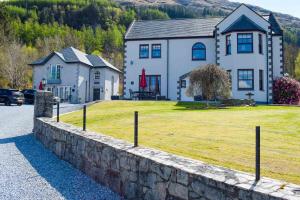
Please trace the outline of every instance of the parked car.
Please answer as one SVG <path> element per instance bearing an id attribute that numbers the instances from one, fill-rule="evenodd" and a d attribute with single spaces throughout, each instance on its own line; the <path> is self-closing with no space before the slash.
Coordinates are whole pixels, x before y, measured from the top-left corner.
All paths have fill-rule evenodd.
<path id="1" fill-rule="evenodd" d="M 32 89 L 25 89 L 21 91 L 23 94 L 25 99 L 25 103 L 34 104 L 35 94 L 36 94 L 36 90 Z"/>
<path id="2" fill-rule="evenodd" d="M 12 104 L 16 104 L 20 106 L 24 103 L 24 96 L 19 90 L 11 89 L 0 89 L 0 103 L 4 103 L 5 105 L 10 106 Z"/>

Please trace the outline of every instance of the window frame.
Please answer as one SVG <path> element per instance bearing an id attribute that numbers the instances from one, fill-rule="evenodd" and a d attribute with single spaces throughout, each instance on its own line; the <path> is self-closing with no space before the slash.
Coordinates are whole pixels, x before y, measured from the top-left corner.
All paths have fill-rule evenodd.
<path id="1" fill-rule="evenodd" d="M 180 80 L 180 88 L 186 88 L 186 81 L 187 80 L 184 79 Z"/>
<path id="2" fill-rule="evenodd" d="M 253 42 L 254 44 L 253 37 L 253 33 L 237 33 L 237 53 L 240 54 L 249 54 L 254 53 Z M 239 40 L 239 36 L 241 35 L 251 35 L 252 40 L 251 47 L 251 51 L 239 51 L 239 44 L 240 46 Z M 240 43 L 243 44 L 251 44 L 249 43 Z"/>
<path id="3" fill-rule="evenodd" d="M 99 80 L 101 75 L 102 74 L 98 71 L 97 70 L 94 74 L 94 80 Z"/>
<path id="4" fill-rule="evenodd" d="M 155 44 L 152 44 L 151 47 L 151 58 L 157 59 L 155 58 L 161 58 L 161 44 L 159 43 Z M 153 56 L 153 47 L 155 46 L 159 46 L 159 56 Z"/>
<path id="5" fill-rule="evenodd" d="M 238 72 L 237 75 L 237 87 L 239 91 L 253 91 L 254 89 L 254 69 L 238 69 L 237 72 Z M 252 73 L 252 79 L 240 79 L 239 76 L 240 71 L 251 71 Z M 252 80 L 252 87 L 250 88 L 240 88 L 239 82 L 242 80 Z"/>
<path id="6" fill-rule="evenodd" d="M 161 75 L 157 75 L 153 74 L 152 75 L 150 74 L 151 75 L 146 75 L 146 80 L 147 84 L 146 89 L 147 87 L 146 92 L 147 90 L 150 91 L 150 86 L 151 86 L 150 82 L 152 77 L 156 78 L 155 79 L 155 80 L 157 79 L 160 85 L 159 84 L 159 89 L 158 93 L 155 94 L 161 95 L 161 83 L 162 85 L 161 80 Z M 139 75 L 138 78 L 139 82 L 139 84 L 142 76 L 143 75 Z M 142 91 L 140 86 L 137 87 L 139 87 L 139 91 L 141 92 Z M 155 92 L 157 92 L 156 90 Z"/>
<path id="7" fill-rule="evenodd" d="M 260 68 L 259 73 L 259 89 L 260 91 L 264 91 L 264 70 L 261 70 Z"/>
<path id="8" fill-rule="evenodd" d="M 149 44 L 140 44 L 139 47 L 139 59 L 148 59 L 149 57 Z M 147 57 L 142 57 L 141 55 L 141 51 L 142 47 L 147 47 Z"/>
<path id="9" fill-rule="evenodd" d="M 263 54 L 263 37 L 261 33 L 259 33 L 258 36 L 258 40 L 259 54 Z"/>
<path id="10" fill-rule="evenodd" d="M 225 38 L 226 46 L 226 55 L 231 55 L 232 53 L 232 47 L 231 38 L 231 34 L 227 34 L 229 35 L 226 35 L 226 40 Z M 228 51 L 229 49 L 229 45 L 230 47 L 230 52 Z M 228 45 L 228 40 L 230 43 Z M 229 40 L 228 39 L 229 37 Z"/>
<path id="11" fill-rule="evenodd" d="M 197 42 L 193 44 L 192 49 L 192 61 L 205 61 L 206 59 L 206 45 L 204 43 L 200 42 Z M 194 58 L 194 51 L 197 50 L 203 50 L 204 52 L 204 58 L 201 58 L 197 59 L 199 58 Z M 203 46 L 204 48 L 199 49 L 197 48 L 196 50 L 195 46 L 198 44 L 204 45 Z"/>

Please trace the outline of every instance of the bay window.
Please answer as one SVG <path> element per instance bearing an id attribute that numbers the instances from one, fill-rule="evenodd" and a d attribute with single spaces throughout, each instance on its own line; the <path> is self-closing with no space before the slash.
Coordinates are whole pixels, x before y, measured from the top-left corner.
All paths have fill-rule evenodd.
<path id="1" fill-rule="evenodd" d="M 238 69 L 238 89 L 241 90 L 253 90 L 254 88 L 254 70 L 252 69 Z"/>
<path id="2" fill-rule="evenodd" d="M 238 34 L 237 35 L 237 52 L 240 53 L 253 53 L 253 34 L 251 33 L 240 33 Z"/>

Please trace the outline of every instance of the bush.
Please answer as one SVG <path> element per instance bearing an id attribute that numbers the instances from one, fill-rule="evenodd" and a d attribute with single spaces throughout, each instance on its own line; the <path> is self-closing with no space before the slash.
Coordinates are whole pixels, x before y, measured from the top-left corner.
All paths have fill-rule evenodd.
<path id="1" fill-rule="evenodd" d="M 289 77 L 282 77 L 275 80 L 273 85 L 274 103 L 281 104 L 285 104 L 298 105 L 300 102 L 300 83 L 296 80 Z"/>

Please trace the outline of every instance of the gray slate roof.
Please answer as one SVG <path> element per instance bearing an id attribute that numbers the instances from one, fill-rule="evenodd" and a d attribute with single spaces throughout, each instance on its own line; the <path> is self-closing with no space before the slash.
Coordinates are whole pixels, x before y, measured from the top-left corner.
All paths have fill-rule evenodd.
<path id="1" fill-rule="evenodd" d="M 115 71 L 121 72 L 120 70 L 101 57 L 96 55 L 90 55 L 83 52 L 73 47 L 70 47 L 63 49 L 59 52 L 53 52 L 49 55 L 41 58 L 31 63 L 30 65 L 42 65 L 44 64 L 55 55 L 59 56 L 65 63 L 80 63 L 85 64 L 91 67 L 106 67 L 111 69 Z"/>
<path id="2" fill-rule="evenodd" d="M 214 36 L 215 26 L 224 18 L 207 18 L 203 19 L 183 19 L 161 20 L 148 20 L 134 21 L 128 30 L 125 36 L 125 40 L 136 39 L 143 39 L 166 38 L 176 38 L 189 37 Z"/>
<path id="3" fill-rule="evenodd" d="M 223 30 L 222 34 L 230 33 L 228 32 L 242 31 L 257 30 L 263 32 L 265 32 L 266 31 L 254 22 L 244 15 L 243 15 L 238 19 L 230 26 L 224 31 Z"/>
<path id="4" fill-rule="evenodd" d="M 275 34 L 279 34 L 279 35 L 283 34 L 283 29 L 280 24 L 276 18 L 273 13 L 269 13 L 271 14 L 261 16 L 268 21 L 271 25 L 271 27 L 274 35 Z"/>

